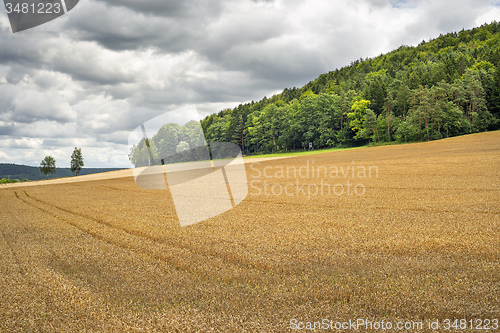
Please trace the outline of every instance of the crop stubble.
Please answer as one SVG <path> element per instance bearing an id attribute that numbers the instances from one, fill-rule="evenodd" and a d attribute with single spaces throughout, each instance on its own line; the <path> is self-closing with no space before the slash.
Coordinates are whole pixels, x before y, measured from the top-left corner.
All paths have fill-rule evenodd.
<path id="1" fill-rule="evenodd" d="M 491 132 L 427 143 L 371 148 L 306 156 L 247 165 L 248 179 L 252 187 L 246 200 L 234 209 L 210 220 L 183 228 L 178 226 L 172 200 L 166 191 L 143 190 L 135 185 L 132 177 L 67 184 L 1 189 L 0 238 L 0 331 L 162 331 L 287 331 L 290 320 L 313 321 L 323 319 L 423 320 L 434 318 L 500 318 L 500 132 Z M 304 167 L 308 162 L 315 167 L 377 166 L 378 178 L 323 178 L 329 184 L 362 183 L 366 189 L 364 196 L 334 195 L 256 195 L 257 188 L 263 191 L 263 181 L 277 190 L 297 181 L 294 177 L 257 177 L 266 166 L 271 173 L 287 167 Z M 299 178 L 300 185 L 318 185 L 322 178 Z"/>

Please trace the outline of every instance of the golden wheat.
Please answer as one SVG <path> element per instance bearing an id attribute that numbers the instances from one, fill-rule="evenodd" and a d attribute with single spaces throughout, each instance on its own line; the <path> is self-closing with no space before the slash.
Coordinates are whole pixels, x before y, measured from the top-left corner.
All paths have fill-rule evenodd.
<path id="1" fill-rule="evenodd" d="M 57 185 L 1 189 L 0 236 L 0 332 L 54 331 L 91 332 L 255 332 L 290 331 L 290 319 L 314 322 L 324 318 L 339 321 L 361 318 L 376 321 L 423 321 L 433 319 L 500 319 L 500 132 L 491 132 L 427 143 L 371 148 L 307 156 L 247 165 L 249 183 L 253 186 L 247 199 L 234 209 L 212 219 L 184 228 L 179 228 L 172 199 L 166 191 L 143 190 L 135 185 L 133 178 L 126 178 Z M 317 168 L 377 167 L 379 177 L 360 177 L 351 173 L 336 178 L 327 175 L 304 177 L 279 172 L 297 170 L 309 164 Z M 291 189 L 298 179 L 305 188 L 328 184 L 363 184 L 364 195 L 342 195 L 300 192 L 289 195 L 278 190 Z"/>

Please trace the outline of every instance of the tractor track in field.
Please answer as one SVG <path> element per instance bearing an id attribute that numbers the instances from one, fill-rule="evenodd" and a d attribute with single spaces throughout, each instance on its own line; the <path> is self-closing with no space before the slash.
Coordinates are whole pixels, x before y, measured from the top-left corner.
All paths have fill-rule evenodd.
<path id="1" fill-rule="evenodd" d="M 93 218 L 84 214 L 72 211 L 49 203 L 29 195 L 25 190 L 21 194 L 14 190 L 15 196 L 24 203 L 54 217 L 63 222 L 89 235 L 94 238 L 114 246 L 164 262 L 177 270 L 183 271 L 195 275 L 200 275 L 200 267 L 207 265 L 211 268 L 201 273 L 209 275 L 214 267 L 219 266 L 219 269 L 223 269 L 233 273 L 240 272 L 246 276 L 251 272 L 255 274 L 263 273 L 269 269 L 266 267 L 253 267 L 229 260 L 212 254 L 202 253 L 185 246 L 181 246 L 160 240 L 138 231 L 133 231 L 123 227 L 116 226 L 108 222 Z M 108 234 L 117 235 L 120 239 L 114 239 Z M 181 260 L 177 258 L 189 257 L 189 260 Z M 74 222 L 78 220 L 83 220 L 82 223 Z M 159 252 L 158 247 L 167 247 L 160 250 Z M 88 222 L 95 225 L 92 227 Z M 192 264 L 197 262 L 201 265 Z M 165 254 L 170 252 L 170 256 Z M 105 232 L 111 230 L 111 233 Z"/>

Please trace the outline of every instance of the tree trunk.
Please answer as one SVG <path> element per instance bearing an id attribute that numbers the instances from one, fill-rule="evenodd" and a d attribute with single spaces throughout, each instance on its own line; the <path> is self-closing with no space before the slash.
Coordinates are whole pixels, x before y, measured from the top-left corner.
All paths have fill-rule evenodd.
<path id="1" fill-rule="evenodd" d="M 387 122 L 388 128 L 387 126 L 388 134 L 388 142 L 391 142 L 390 129 L 390 110 L 389 103 L 388 101 L 387 116 Z"/>
<path id="2" fill-rule="evenodd" d="M 428 119 L 426 116 L 425 121 L 425 122 L 427 137 L 427 141 L 430 141 L 429 136 L 429 128 Z"/>
<path id="3" fill-rule="evenodd" d="M 387 120 L 388 126 L 388 142 L 391 142 L 390 127 L 390 119 L 389 116 Z"/>
<path id="4" fill-rule="evenodd" d="M 420 141 L 423 141 L 422 132 L 421 126 L 422 118 L 423 117 L 419 116 L 419 131 Z"/>
<path id="5" fill-rule="evenodd" d="M 242 131 L 242 153 L 244 156 L 244 136 Z"/>

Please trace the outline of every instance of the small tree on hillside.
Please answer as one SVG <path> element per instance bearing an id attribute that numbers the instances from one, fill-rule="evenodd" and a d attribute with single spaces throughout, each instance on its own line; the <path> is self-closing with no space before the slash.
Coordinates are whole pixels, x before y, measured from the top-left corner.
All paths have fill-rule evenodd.
<path id="1" fill-rule="evenodd" d="M 55 164 L 56 162 L 54 158 L 52 156 L 48 155 L 41 161 L 40 168 L 41 172 L 45 174 L 48 180 L 48 178 L 49 174 L 54 173 L 56 173 L 56 168 Z"/>
<path id="2" fill-rule="evenodd" d="M 84 165 L 83 158 L 81 151 L 81 148 L 77 148 L 75 147 L 71 157 L 71 171 L 75 173 L 76 176 L 79 176 L 81 170 Z"/>

